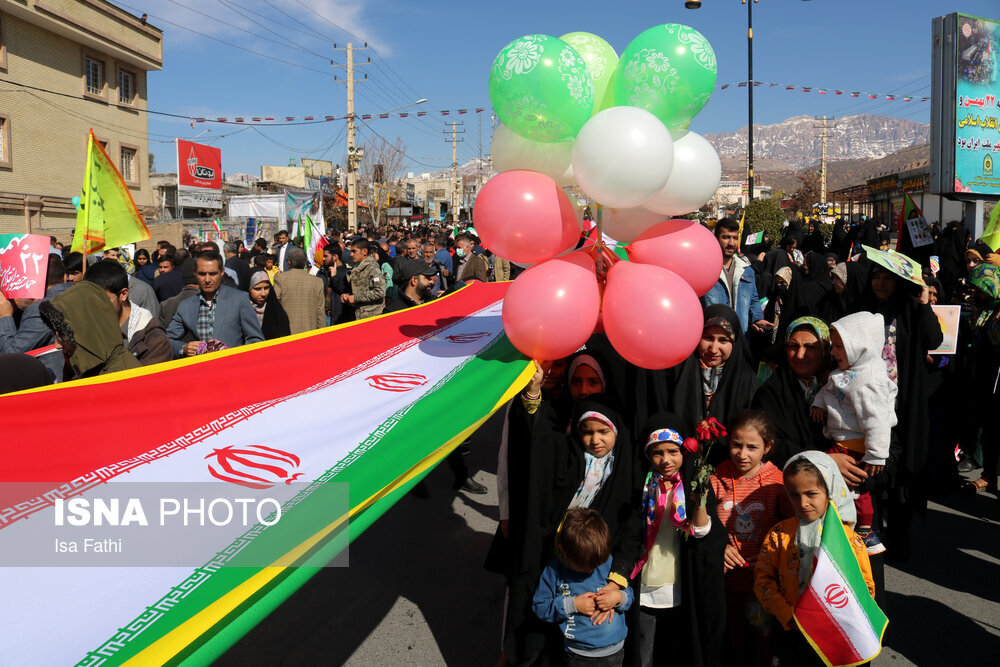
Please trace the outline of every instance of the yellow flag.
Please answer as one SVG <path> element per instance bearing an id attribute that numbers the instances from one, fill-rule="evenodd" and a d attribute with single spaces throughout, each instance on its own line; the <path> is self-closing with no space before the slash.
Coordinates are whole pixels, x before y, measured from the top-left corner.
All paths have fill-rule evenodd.
<path id="1" fill-rule="evenodd" d="M 997 202 L 992 211 L 983 233 L 982 240 L 996 253 L 1000 247 L 1000 202 Z"/>
<path id="2" fill-rule="evenodd" d="M 86 255 L 104 248 L 125 245 L 150 238 L 150 233 L 144 221 L 138 212 L 133 199 L 118 170 L 90 130 L 86 165 L 72 246 L 72 250 Z"/>
<path id="3" fill-rule="evenodd" d="M 744 207 L 739 224 L 739 228 L 738 237 L 741 244 L 743 241 L 743 232 L 744 228 L 745 216 L 746 209 Z"/>

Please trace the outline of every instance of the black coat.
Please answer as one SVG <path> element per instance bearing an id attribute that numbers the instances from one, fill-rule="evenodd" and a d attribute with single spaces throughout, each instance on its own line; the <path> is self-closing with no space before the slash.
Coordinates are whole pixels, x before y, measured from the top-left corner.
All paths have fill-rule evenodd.
<path id="1" fill-rule="evenodd" d="M 904 489 L 921 474 L 927 461 L 929 420 L 928 403 L 930 392 L 925 361 L 928 350 L 936 348 L 943 342 L 943 336 L 938 319 L 929 305 L 916 303 L 916 286 L 898 277 L 896 291 L 887 301 L 879 302 L 867 282 L 867 288 L 855 308 L 855 312 L 863 310 L 883 314 L 887 328 L 894 320 L 896 325 L 897 388 L 896 410 L 898 421 L 896 432 L 902 446 L 902 452 L 896 486 Z"/>
<path id="2" fill-rule="evenodd" d="M 504 651 L 512 664 L 526 663 L 547 650 L 562 651 L 561 637 L 553 625 L 540 622 L 531 612 L 531 603 L 541 572 L 555 554 L 554 546 L 556 533 L 570 502 L 584 477 L 585 467 L 584 450 L 574 428 L 571 436 L 564 433 L 558 414 L 551 402 L 544 401 L 535 415 L 526 415 L 516 398 L 511 417 L 525 420 L 517 429 L 530 428 L 530 437 L 526 450 L 509 438 L 510 471 L 527 466 L 526 476 L 516 473 L 511 488 L 511 501 L 515 499 L 515 490 L 525 493 L 524 501 L 511 504 L 509 592 Z M 614 415 L 620 428 L 614 450 L 615 459 L 612 473 L 589 507 L 601 513 L 608 526 L 612 539 L 612 571 L 629 578 L 639 554 L 641 523 L 639 511 L 643 470 L 626 428 L 619 417 Z M 606 414 L 612 411 L 601 403 L 603 397 L 592 397 L 575 408 L 574 415 L 596 407 Z M 523 458 L 515 459 L 515 452 L 521 452 Z"/>
<path id="3" fill-rule="evenodd" d="M 680 365 L 670 369 L 673 390 L 669 402 L 669 410 L 693 426 L 712 416 L 725 427 L 736 412 L 749 407 L 754 394 L 759 386 L 756 373 L 749 361 L 749 351 L 736 313 L 726 305 L 712 305 L 705 309 L 705 320 L 719 315 L 728 319 L 735 333 L 731 356 L 726 362 L 716 391 L 707 410 L 702 383 L 701 363 L 696 351 Z M 711 449 L 709 462 L 715 465 L 726 457 L 725 447 L 716 442 Z"/>

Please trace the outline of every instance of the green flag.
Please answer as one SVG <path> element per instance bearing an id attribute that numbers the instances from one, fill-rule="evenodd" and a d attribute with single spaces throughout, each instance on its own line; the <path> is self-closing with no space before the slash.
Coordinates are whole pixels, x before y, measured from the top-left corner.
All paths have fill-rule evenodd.
<path id="1" fill-rule="evenodd" d="M 992 211 L 983 233 L 982 239 L 995 253 L 1000 247 L 1000 202 L 997 202 Z"/>

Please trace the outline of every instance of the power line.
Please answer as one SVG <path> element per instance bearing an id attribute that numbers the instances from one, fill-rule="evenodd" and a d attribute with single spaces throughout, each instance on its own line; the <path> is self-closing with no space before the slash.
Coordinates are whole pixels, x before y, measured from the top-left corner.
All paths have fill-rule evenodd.
<path id="1" fill-rule="evenodd" d="M 373 134 L 381 139 L 387 146 L 400 153 L 405 157 L 412 161 L 427 167 L 435 169 L 443 169 L 448 165 L 432 165 L 421 161 L 408 154 L 404 151 L 396 147 L 392 144 L 384 137 L 372 128 L 366 121 L 359 118 L 364 126 Z"/>
<path id="2" fill-rule="evenodd" d="M 293 48 L 318 57 L 326 61 L 330 61 L 329 57 L 295 43 L 290 40 L 285 36 L 275 31 L 266 25 L 258 21 L 243 13 L 238 7 L 233 5 L 225 0 L 216 0 L 221 4 L 245 19 L 264 29 L 277 37 L 282 41 L 278 42 L 272 39 L 267 40 Z M 269 39 L 262 36 L 260 37 L 264 39 Z M 255 35 L 257 33 L 248 33 Z"/>
<path id="3" fill-rule="evenodd" d="M 147 15 L 153 18 L 158 22 L 167 24 L 190 32 L 222 44 L 265 58 L 284 64 L 319 73 L 325 76 L 333 76 L 328 72 L 316 69 L 308 66 L 278 58 L 237 44 L 232 43 L 168 20 L 162 17 L 151 15 Z M 142 11 L 125 3 L 118 2 L 121 6 L 131 10 L 135 13 Z"/>
<path id="4" fill-rule="evenodd" d="M 273 4 L 268 0 L 261 0 L 267 5 L 271 7 L 283 15 L 287 17 L 313 33 L 321 39 L 325 41 L 329 41 L 326 37 L 317 31 L 311 26 L 305 23 Z"/>

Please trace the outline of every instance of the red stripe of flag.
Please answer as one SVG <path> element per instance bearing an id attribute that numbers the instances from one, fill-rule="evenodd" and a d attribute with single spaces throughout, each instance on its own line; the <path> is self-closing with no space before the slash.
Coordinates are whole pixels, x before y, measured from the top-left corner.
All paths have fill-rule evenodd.
<path id="1" fill-rule="evenodd" d="M 249 389 L 244 379 L 247 364 L 264 368 L 283 368 L 293 359 L 330 359 L 330 350 L 337 350 L 334 366 L 338 369 L 351 369 L 371 360 L 373 351 L 389 350 L 473 313 L 503 297 L 510 283 L 477 283 L 426 306 L 365 323 L 253 349 L 241 348 L 233 353 L 161 370 L 156 365 L 133 377 L 110 376 L 108 381 L 82 384 L 69 381 L 38 393 L 0 396 L 0 414 L 19 415 L 18 426 L 5 424 L 4 436 L 17 442 L 29 432 L 46 445 L 44 457 L 31 447 L 9 448 L 13 455 L 4 460 L 0 482 L 67 482 L 102 469 L 113 475 L 109 466 L 127 459 L 138 457 L 197 429 L 244 410 L 249 405 L 286 397 L 330 378 L 330 364 L 304 364 L 293 373 L 277 373 L 265 384 Z M 157 423 L 156 432 L 125 439 L 107 439 L 101 426 L 106 420 L 106 406 L 140 395 L 184 396 L 184 410 L 163 410 L 163 402 L 149 401 L 136 403 L 129 408 L 137 423 Z M 65 423 L 51 418 L 52 402 L 73 406 L 77 430 L 73 438 L 65 438 Z M 208 373 L 219 382 L 207 383 L 197 380 Z"/>
<path id="2" fill-rule="evenodd" d="M 786 85 L 786 90 L 793 90 L 797 87 L 794 85 Z"/>
<path id="3" fill-rule="evenodd" d="M 863 658 L 855 649 L 840 624 L 830 615 L 826 606 L 816 595 L 816 591 L 811 587 L 807 587 L 796 604 L 796 612 L 800 617 L 807 608 L 817 626 L 821 618 L 825 616 L 828 626 L 824 632 L 811 632 L 809 636 L 815 643 L 818 649 L 833 664 L 842 665 L 859 664 Z M 810 629 L 815 631 L 815 626 Z"/>
<path id="4" fill-rule="evenodd" d="M 276 119 L 273 117 L 265 117 L 266 122 L 267 121 L 272 121 Z"/>
<path id="5" fill-rule="evenodd" d="M 312 116 L 305 116 L 303 119 L 303 120 L 310 121 L 314 120 L 314 117 Z"/>
<path id="6" fill-rule="evenodd" d="M 484 111 L 484 108 L 476 108 L 475 111 L 476 113 L 480 113 Z"/>
<path id="7" fill-rule="evenodd" d="M 443 110 L 445 111 L 441 111 L 440 114 L 442 116 L 446 116 L 450 114 L 450 111 L 448 110 Z"/>
<path id="8" fill-rule="evenodd" d="M 243 117 L 238 117 L 234 119 L 236 123 L 241 123 L 245 122 Z"/>
<path id="9" fill-rule="evenodd" d="M 723 90 L 729 87 L 731 85 L 729 84 L 724 84 L 720 86 L 720 90 Z"/>

